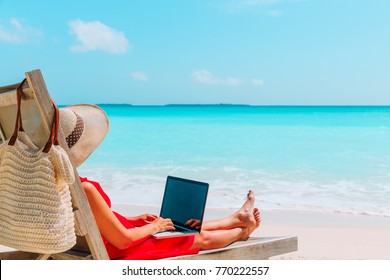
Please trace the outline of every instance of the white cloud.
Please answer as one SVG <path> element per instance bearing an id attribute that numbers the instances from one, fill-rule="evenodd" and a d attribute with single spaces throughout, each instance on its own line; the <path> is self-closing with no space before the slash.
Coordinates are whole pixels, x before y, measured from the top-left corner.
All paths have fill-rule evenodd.
<path id="1" fill-rule="evenodd" d="M 0 24 L 0 41 L 13 44 L 24 44 L 32 42 L 35 43 L 39 41 L 43 36 L 41 31 L 30 26 L 24 24 L 15 18 L 11 18 L 8 25 L 4 26 Z"/>
<path id="2" fill-rule="evenodd" d="M 237 78 L 232 77 L 226 78 L 220 78 L 216 76 L 210 72 L 206 70 L 200 70 L 192 72 L 192 76 L 197 82 L 205 84 L 224 85 L 231 86 L 235 86 L 240 84 L 242 82 Z"/>
<path id="3" fill-rule="evenodd" d="M 211 84 L 217 84 L 219 81 L 220 80 L 211 73 L 205 70 L 201 70 L 199 71 L 194 71 L 192 74 L 196 81 L 200 83 Z"/>
<path id="4" fill-rule="evenodd" d="M 149 79 L 149 78 L 144 72 L 140 71 L 134 71 L 136 72 L 131 72 L 130 75 L 133 79 L 141 81 L 148 81 Z"/>
<path id="5" fill-rule="evenodd" d="M 70 49 L 73 52 L 87 52 L 95 50 L 101 50 L 109 53 L 116 54 L 122 54 L 127 52 L 131 47 L 130 43 L 125 36 L 123 32 L 115 30 L 108 26 L 98 21 L 88 22 L 84 22 L 79 19 L 69 21 L 70 33 L 76 36 L 77 41 L 79 41 L 80 45 L 71 46 Z"/>
<path id="6" fill-rule="evenodd" d="M 260 79 L 255 79 L 257 78 L 253 79 L 251 80 L 253 81 L 251 81 L 254 86 L 263 86 L 264 84 L 264 80 Z"/>

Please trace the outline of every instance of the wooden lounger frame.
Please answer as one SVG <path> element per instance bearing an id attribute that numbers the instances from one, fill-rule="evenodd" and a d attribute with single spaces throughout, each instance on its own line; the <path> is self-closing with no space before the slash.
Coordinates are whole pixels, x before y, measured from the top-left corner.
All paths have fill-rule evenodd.
<path id="1" fill-rule="evenodd" d="M 72 250 L 62 253 L 48 255 L 11 250 L 0 252 L 0 259 L 87 259 L 108 260 L 109 258 L 82 186 L 80 180 L 76 180 L 70 187 L 75 218 L 75 225 L 77 237 L 77 244 Z M 179 256 L 173 259 L 267 259 L 273 256 L 296 251 L 298 244 L 297 237 L 262 237 L 260 238 L 251 238 L 247 241 L 237 242 L 225 248 L 214 250 L 201 251 L 198 255 Z M 38 128 L 45 135 L 44 139 L 48 138 L 50 124 L 54 114 L 49 93 L 40 70 L 34 70 L 25 74 L 30 88 L 26 91 L 22 102 L 30 104 L 26 106 L 32 109 L 28 112 L 22 113 L 23 118 L 28 118 L 29 114 L 39 115 L 41 121 Z M 0 143 L 10 135 L 7 124 L 11 123 L 13 130 L 14 119 L 8 119 L 16 115 L 16 95 L 11 91 L 17 87 L 15 85 L 9 87 L 10 91 L 6 88 L 1 88 L 0 93 Z M 59 135 L 60 145 L 70 154 L 63 134 L 60 128 Z M 77 179 L 78 175 L 76 168 L 73 168 Z M 25 104 L 22 108 L 26 108 Z"/>

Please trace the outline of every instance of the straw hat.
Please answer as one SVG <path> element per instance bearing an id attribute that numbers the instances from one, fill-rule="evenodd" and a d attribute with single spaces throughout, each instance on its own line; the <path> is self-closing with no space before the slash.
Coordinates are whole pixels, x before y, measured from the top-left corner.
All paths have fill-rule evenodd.
<path id="1" fill-rule="evenodd" d="M 64 107 L 60 109 L 60 124 L 65 137 L 71 152 L 74 164 L 78 167 L 86 160 L 105 138 L 109 128 L 109 121 L 105 112 L 99 106 L 88 104 L 81 104 Z"/>

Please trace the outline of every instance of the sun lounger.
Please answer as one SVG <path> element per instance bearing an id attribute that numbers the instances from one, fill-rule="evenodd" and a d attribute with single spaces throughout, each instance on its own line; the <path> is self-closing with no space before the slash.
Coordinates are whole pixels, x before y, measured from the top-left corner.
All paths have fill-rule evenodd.
<path id="1" fill-rule="evenodd" d="M 171 258 L 169 259 L 188 260 L 239 260 L 250 259 L 255 260 L 268 259 L 271 257 L 292 252 L 297 251 L 298 245 L 297 237 L 250 237 L 248 240 L 236 242 L 224 248 L 218 249 L 201 251 L 195 255 L 182 256 Z"/>
<path id="2" fill-rule="evenodd" d="M 293 237 L 252 237 L 245 241 L 236 242 L 224 248 L 218 249 L 201 251 L 197 254 L 193 255 L 187 255 L 170 258 L 166 260 L 245 260 L 249 259 L 254 260 L 264 260 L 276 256 L 292 252 L 297 251 L 297 237 L 291 236 Z M 20 252 L 9 249 L 5 249 L 0 255 L 0 259 L 29 259 L 48 258 L 49 256 L 39 256 L 39 254 L 33 253 Z M 75 260 L 88 259 L 93 259 L 90 254 L 74 251 L 61 253 L 50 256 L 49 258 L 59 260 L 67 260 L 71 259 Z"/>
<path id="3" fill-rule="evenodd" d="M 75 217 L 75 226 L 78 237 L 77 244 L 72 250 L 65 252 L 51 255 L 47 255 L 27 252 L 22 252 L 0 246 L 0 259 L 90 259 L 107 260 L 108 256 L 99 231 L 80 181 L 76 180 L 74 184 L 70 186 Z M 25 90 L 22 109 L 23 122 L 26 132 L 31 135 L 32 140 L 39 146 L 44 145 L 39 140 L 48 138 L 49 132 L 50 122 L 54 113 L 50 98 L 40 70 L 35 70 L 26 73 L 29 89 Z M 297 237 L 260 237 L 258 238 L 251 238 L 246 241 L 237 242 L 225 248 L 214 250 L 202 251 L 196 255 L 182 256 L 170 259 L 267 259 L 273 256 L 296 251 L 298 246 Z M 18 85 L 13 85 L 0 88 L 0 143 L 6 139 L 12 134 L 14 127 L 14 118 L 10 120 L 10 116 L 16 116 L 16 99 L 15 90 Z M 60 128 L 59 135 L 60 145 L 69 153 L 67 145 Z M 75 169 L 75 176 L 78 178 L 77 170 Z M 36 137 L 40 134 L 44 135 L 44 137 Z"/>

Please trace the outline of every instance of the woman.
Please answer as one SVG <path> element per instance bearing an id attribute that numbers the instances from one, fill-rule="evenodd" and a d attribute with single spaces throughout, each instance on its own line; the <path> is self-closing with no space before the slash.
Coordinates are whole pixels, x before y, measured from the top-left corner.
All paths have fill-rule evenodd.
<path id="1" fill-rule="evenodd" d="M 111 210 L 111 201 L 98 182 L 91 181 L 86 178 L 80 178 L 108 253 L 111 259 L 155 259 L 188 254 L 196 254 L 200 250 L 222 248 L 236 241 L 247 239 L 250 235 L 260 224 L 260 214 L 258 209 L 254 207 L 255 199 L 253 191 L 248 192 L 246 200 L 240 209 L 228 217 L 217 220 L 203 222 L 201 232 L 192 236 L 179 237 L 164 239 L 155 239 L 150 237 L 155 233 L 174 229 L 171 219 L 162 218 L 152 214 L 145 214 L 134 217 L 125 217 Z M 75 105 L 61 109 L 61 126 L 72 154 L 73 162 L 77 167 L 92 153 L 104 138 L 108 131 L 109 123 L 106 114 L 99 107 L 91 105 Z"/>

